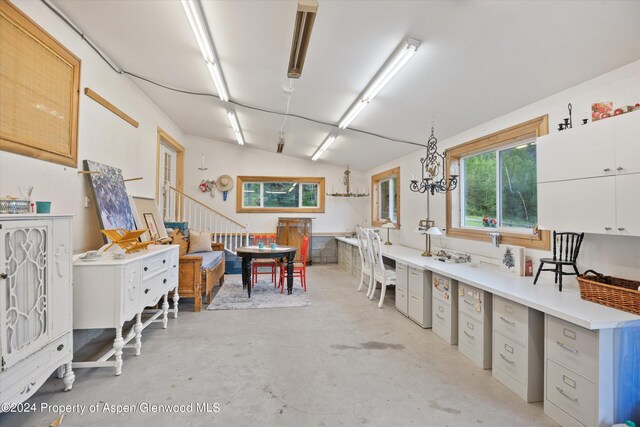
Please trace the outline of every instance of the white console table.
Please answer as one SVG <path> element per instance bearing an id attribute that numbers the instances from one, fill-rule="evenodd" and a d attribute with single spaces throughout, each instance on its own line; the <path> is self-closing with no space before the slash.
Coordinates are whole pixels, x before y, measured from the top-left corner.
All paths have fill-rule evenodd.
<path id="1" fill-rule="evenodd" d="M 77 255 L 74 259 L 73 324 L 74 329 L 92 329 L 115 328 L 115 336 L 113 348 L 96 360 L 73 362 L 73 368 L 115 367 L 115 375 L 121 375 L 123 348 L 134 348 L 136 356 L 141 355 L 142 339 L 142 331 L 151 323 L 162 322 L 163 328 L 167 328 L 169 308 L 168 295 L 173 290 L 174 316 L 177 317 L 178 291 L 178 273 L 179 245 L 150 245 L 148 249 L 127 255 L 122 259 L 114 259 L 108 255 L 94 261 L 82 261 Z M 123 337 L 123 324 L 135 318 L 136 322 L 129 332 Z M 161 309 L 145 310 L 145 308 L 157 304 L 163 298 Z M 142 313 L 152 314 L 143 324 Z M 108 360 L 115 355 L 115 361 Z M 134 344 L 128 343 L 135 339 Z"/>
<path id="2" fill-rule="evenodd" d="M 577 289 L 564 289 L 560 292 L 549 276 L 543 278 L 534 286 L 531 277 L 519 277 L 503 272 L 494 266 L 473 267 L 469 264 L 452 264 L 421 256 L 421 251 L 394 244 L 382 247 L 382 255 L 395 261 L 399 270 L 413 268 L 432 272 L 434 277 L 444 276 L 461 286 L 470 285 L 485 294 L 485 302 L 492 301 L 498 311 L 493 313 L 501 322 L 493 322 L 493 334 L 500 349 L 512 352 L 499 359 L 498 370 L 493 375 L 527 402 L 544 400 L 544 413 L 563 426 L 607 427 L 614 423 L 615 411 L 613 397 L 615 386 L 614 372 L 617 368 L 613 336 L 615 329 L 640 324 L 640 316 L 582 300 Z M 338 237 L 340 257 L 357 250 L 357 239 Z M 433 291 L 433 299 L 439 304 L 440 293 Z M 434 332 L 442 335 L 438 321 Z M 442 318 L 434 308 L 434 320 Z M 404 303 L 398 309 L 405 315 Z M 346 264 L 344 260 L 338 260 L 341 267 Z M 491 354 L 485 358 L 490 364 Z M 352 275 L 352 269 L 346 271 Z"/>

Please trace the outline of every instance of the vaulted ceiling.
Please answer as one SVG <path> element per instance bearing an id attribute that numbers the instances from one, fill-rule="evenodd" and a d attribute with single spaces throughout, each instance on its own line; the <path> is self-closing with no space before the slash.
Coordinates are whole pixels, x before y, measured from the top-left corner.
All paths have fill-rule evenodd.
<path id="1" fill-rule="evenodd" d="M 419 39 L 423 43 L 414 57 L 349 126 L 353 129 L 423 144 L 434 119 L 438 138 L 443 139 L 616 68 L 640 59 L 640 1 L 346 1 L 319 0 L 318 12 L 302 77 L 294 81 L 290 112 L 329 125 L 290 116 L 285 125 L 285 155 L 308 159 L 330 131 L 336 131 L 339 119 L 405 36 Z M 216 94 L 180 1 L 53 0 L 56 6 L 120 67 L 166 85 L 191 91 Z M 297 4 L 295 0 L 269 1 L 203 1 L 203 7 L 233 102 L 284 113 L 287 101 L 283 88 L 288 87 L 287 66 Z M 225 112 L 229 105 L 212 97 L 176 93 L 134 78 L 135 82 L 185 133 L 236 144 Z M 346 129 L 319 161 L 364 171 L 412 151 L 417 147 Z M 235 105 L 248 147 L 275 152 L 283 117 Z"/>

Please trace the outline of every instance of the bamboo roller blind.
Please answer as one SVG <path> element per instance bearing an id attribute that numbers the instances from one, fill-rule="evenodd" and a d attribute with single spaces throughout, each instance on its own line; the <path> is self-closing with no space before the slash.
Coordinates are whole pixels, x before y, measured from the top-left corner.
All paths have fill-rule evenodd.
<path id="1" fill-rule="evenodd" d="M 77 116 L 80 61 L 11 5 L 10 3 L 0 0 L 0 148 L 22 154 L 76 167 L 77 157 Z"/>

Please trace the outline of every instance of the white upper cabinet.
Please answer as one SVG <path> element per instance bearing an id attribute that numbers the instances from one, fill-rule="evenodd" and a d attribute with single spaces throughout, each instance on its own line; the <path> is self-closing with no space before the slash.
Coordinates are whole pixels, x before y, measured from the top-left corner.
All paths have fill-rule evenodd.
<path id="1" fill-rule="evenodd" d="M 539 138 L 537 142 L 537 182 L 548 182 L 613 175 L 615 171 L 615 163 L 613 145 L 613 121 L 618 118 L 612 118 L 552 134 Z"/>
<path id="2" fill-rule="evenodd" d="M 616 228 L 617 234 L 621 235 L 640 236 L 640 219 L 639 215 L 640 209 L 640 174 L 631 174 L 616 177 L 616 217 L 617 215 Z"/>
<path id="3" fill-rule="evenodd" d="M 537 142 L 537 179 L 539 183 L 587 178 L 634 173 L 640 173 L 640 112 L 632 112 L 552 134 L 539 138 Z"/>
<path id="4" fill-rule="evenodd" d="M 640 173 L 640 112 L 634 112 L 609 119 L 614 123 L 615 162 L 616 174 Z"/>
<path id="5" fill-rule="evenodd" d="M 565 232 L 582 232 L 600 234 L 617 234 L 615 205 L 616 201 L 616 177 L 609 177 L 584 179 L 543 183 L 538 184 L 538 219 L 540 228 Z"/>

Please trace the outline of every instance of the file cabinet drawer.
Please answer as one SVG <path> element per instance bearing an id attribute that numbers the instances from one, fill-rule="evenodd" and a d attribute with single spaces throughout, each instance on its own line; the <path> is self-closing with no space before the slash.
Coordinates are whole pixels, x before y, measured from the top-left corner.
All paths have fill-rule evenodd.
<path id="1" fill-rule="evenodd" d="M 493 369 L 499 369 L 506 373 L 523 385 L 527 384 L 527 349 L 518 343 L 506 337 L 499 333 L 494 333 L 493 364 Z"/>
<path id="2" fill-rule="evenodd" d="M 451 279 L 447 277 L 439 275 L 434 273 L 432 276 L 432 294 L 434 298 L 438 299 L 443 302 L 450 304 L 453 298 L 457 298 L 457 281 Z"/>
<path id="3" fill-rule="evenodd" d="M 546 383 L 546 397 L 548 401 L 552 403 L 584 425 L 593 425 L 593 420 L 596 420 L 597 396 L 595 384 L 589 380 L 577 374 L 553 361 L 549 359 L 547 360 Z"/>
<path id="4" fill-rule="evenodd" d="M 597 332 L 591 331 L 551 316 L 547 316 L 546 352 L 548 357 L 584 376 L 593 381 L 597 379 L 597 367 L 598 339 Z"/>
<path id="5" fill-rule="evenodd" d="M 396 286 L 395 291 L 395 301 L 396 307 L 399 311 L 405 315 L 409 314 L 408 313 L 408 298 L 406 289 L 398 286 Z"/>
<path id="6" fill-rule="evenodd" d="M 459 291 L 459 306 L 460 312 L 468 315 L 482 324 L 484 311 L 486 310 L 485 305 L 485 292 L 463 283 L 458 283 Z"/>
<path id="7" fill-rule="evenodd" d="M 425 280 L 425 275 L 424 271 L 409 266 L 408 271 L 408 276 L 409 292 L 421 298 L 425 297 L 424 296 Z"/>
<path id="8" fill-rule="evenodd" d="M 525 346 L 527 345 L 529 331 L 528 312 L 529 308 L 525 306 L 494 295 L 493 300 L 493 321 L 494 329 L 509 338 Z"/>
<path id="9" fill-rule="evenodd" d="M 409 291 L 408 308 L 408 313 L 409 317 L 416 321 L 420 326 L 425 326 L 425 312 L 424 301 L 422 297 L 415 294 Z"/>
<path id="10" fill-rule="evenodd" d="M 434 333 L 450 344 L 454 345 L 458 343 L 458 337 L 457 314 L 454 307 L 454 309 L 452 309 L 451 305 L 434 298 L 432 301 L 432 329 Z"/>
<path id="11" fill-rule="evenodd" d="M 396 265 L 396 288 L 400 287 L 407 291 L 408 287 L 408 265 L 397 262 Z"/>
<path id="12" fill-rule="evenodd" d="M 481 356 L 482 348 L 482 340 L 483 336 L 482 331 L 482 326 L 475 320 L 465 314 L 460 314 L 459 321 L 459 331 L 458 335 L 459 343 L 459 350 L 473 360 L 475 360 Z"/>

